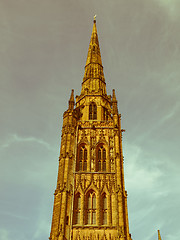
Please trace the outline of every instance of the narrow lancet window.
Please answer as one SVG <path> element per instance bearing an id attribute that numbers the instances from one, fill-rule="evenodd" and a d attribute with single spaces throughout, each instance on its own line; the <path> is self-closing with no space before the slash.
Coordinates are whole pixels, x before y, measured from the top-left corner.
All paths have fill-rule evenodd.
<path id="1" fill-rule="evenodd" d="M 87 207 L 86 212 L 87 210 L 86 217 L 86 224 L 91 225 L 96 224 L 96 196 L 94 192 L 90 192 L 89 194 L 88 192 L 87 199 Z"/>
<path id="2" fill-rule="evenodd" d="M 97 171 L 106 171 L 106 150 L 103 146 L 102 144 L 98 149 L 97 152 Z"/>
<path id="3" fill-rule="evenodd" d="M 76 171 L 87 171 L 87 150 L 84 144 L 83 147 L 82 145 L 79 149 L 79 152 L 77 158 Z"/>

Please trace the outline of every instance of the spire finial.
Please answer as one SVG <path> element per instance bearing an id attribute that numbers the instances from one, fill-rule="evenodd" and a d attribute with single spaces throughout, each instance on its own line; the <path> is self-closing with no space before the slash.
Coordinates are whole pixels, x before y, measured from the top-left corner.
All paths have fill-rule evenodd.
<path id="1" fill-rule="evenodd" d="M 94 22 L 96 22 L 96 19 L 97 15 L 94 15 Z"/>

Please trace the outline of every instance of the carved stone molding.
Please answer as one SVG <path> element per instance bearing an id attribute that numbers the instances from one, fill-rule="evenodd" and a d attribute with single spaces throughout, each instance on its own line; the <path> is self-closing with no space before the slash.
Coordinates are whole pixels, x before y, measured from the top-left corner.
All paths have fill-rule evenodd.
<path id="1" fill-rule="evenodd" d="M 108 128 L 112 129 L 111 128 L 113 129 L 114 128 L 114 124 L 113 121 L 92 121 L 94 120 L 90 121 L 78 122 L 78 125 L 81 125 L 82 128 L 88 128 L 92 129 L 92 124 L 93 124 L 95 128 L 101 128 L 106 129 L 104 128 L 110 129 Z"/>
<path id="2" fill-rule="evenodd" d="M 76 174 L 75 183 L 75 190 L 76 192 L 81 191 L 79 192 L 85 193 L 89 190 L 92 189 L 96 192 L 102 193 L 103 192 L 110 192 L 108 193 L 114 192 L 115 188 L 115 179 L 114 174 L 96 174 L 85 173 L 81 174 Z"/>

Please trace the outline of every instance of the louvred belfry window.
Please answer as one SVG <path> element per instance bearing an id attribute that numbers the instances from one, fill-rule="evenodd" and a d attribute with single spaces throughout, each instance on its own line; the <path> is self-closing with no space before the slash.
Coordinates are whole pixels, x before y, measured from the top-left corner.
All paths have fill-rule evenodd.
<path id="1" fill-rule="evenodd" d="M 94 192 L 89 192 L 91 193 L 88 193 L 86 200 L 86 224 L 91 225 L 96 224 L 96 196 Z"/>
<path id="2" fill-rule="evenodd" d="M 97 120 L 97 107 L 95 103 L 93 101 L 89 106 L 89 120 Z"/>
<path id="3" fill-rule="evenodd" d="M 102 144 L 98 149 L 97 155 L 97 159 L 98 163 L 97 164 L 97 171 L 106 171 L 106 151 L 104 147 L 103 146 Z"/>
<path id="4" fill-rule="evenodd" d="M 85 146 L 84 145 L 79 148 L 79 152 L 77 162 L 76 171 L 87 171 L 87 150 Z"/>

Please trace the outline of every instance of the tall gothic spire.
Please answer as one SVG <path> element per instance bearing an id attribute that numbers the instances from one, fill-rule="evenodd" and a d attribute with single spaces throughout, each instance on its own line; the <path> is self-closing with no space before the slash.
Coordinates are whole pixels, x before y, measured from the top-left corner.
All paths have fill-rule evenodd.
<path id="1" fill-rule="evenodd" d="M 86 63 L 86 67 L 90 64 L 94 63 L 99 64 L 102 66 L 102 62 L 101 57 L 99 44 L 97 30 L 96 24 L 96 20 L 94 18 L 94 22 L 92 31 L 91 38 L 89 46 L 88 54 Z"/>
<path id="2" fill-rule="evenodd" d="M 106 89 L 102 63 L 100 49 L 99 44 L 97 30 L 96 25 L 96 21 L 94 18 L 93 28 L 91 36 L 87 58 L 85 67 L 85 71 L 82 86 L 82 90 L 81 94 L 85 94 L 90 93 L 88 94 L 95 93 L 106 94 Z"/>

